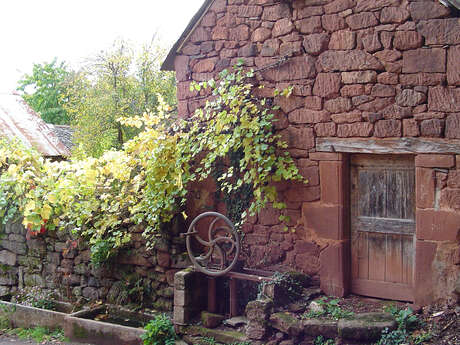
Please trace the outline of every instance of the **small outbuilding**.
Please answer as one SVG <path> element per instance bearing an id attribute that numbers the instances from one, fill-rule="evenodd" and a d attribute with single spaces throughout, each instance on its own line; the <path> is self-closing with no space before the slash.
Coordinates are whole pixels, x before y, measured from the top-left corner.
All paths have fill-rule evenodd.
<path id="1" fill-rule="evenodd" d="M 70 156 L 70 151 L 59 139 L 51 127 L 44 122 L 41 118 L 19 95 L 9 94 L 0 94 L 0 137 L 13 138 L 18 138 L 22 143 L 28 147 L 33 147 L 44 156 L 50 158 L 59 159 L 65 157 Z"/>
<path id="2" fill-rule="evenodd" d="M 278 219 L 279 211 L 269 207 L 245 225 L 245 244 L 250 253 L 247 264 L 254 267 L 284 265 L 315 277 L 326 294 L 343 296 L 349 293 L 414 302 L 421 306 L 439 300 L 452 300 L 456 298 L 454 291 L 460 272 L 460 26 L 458 11 L 431 0 L 206 0 L 170 52 L 162 68 L 176 71 L 179 116 L 188 117 L 207 100 L 189 88 L 191 81 L 206 81 L 243 58 L 246 68 L 253 68 L 268 97 L 275 88 L 294 87 L 290 99 L 274 98 L 283 111 L 276 126 L 287 142 L 301 172 L 310 182 L 307 186 L 291 183 L 280 192 L 291 221 L 289 232 L 283 232 Z M 207 208 L 220 206 L 202 200 L 206 186 L 202 186 L 195 204 Z"/>

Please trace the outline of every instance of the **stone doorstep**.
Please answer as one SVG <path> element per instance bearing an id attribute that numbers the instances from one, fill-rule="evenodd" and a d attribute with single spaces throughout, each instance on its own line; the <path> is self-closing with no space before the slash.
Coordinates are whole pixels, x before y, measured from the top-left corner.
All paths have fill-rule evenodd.
<path id="1" fill-rule="evenodd" d="M 307 336 L 315 337 L 321 335 L 328 338 L 334 338 L 338 337 L 345 340 L 360 341 L 375 341 L 379 339 L 382 331 L 386 328 L 392 330 L 396 328 L 397 324 L 392 315 L 387 313 L 381 313 L 375 312 L 373 313 L 364 313 L 358 314 L 352 319 L 346 319 L 334 320 L 322 318 L 311 318 L 300 321 L 291 314 L 287 313 L 276 313 L 271 315 L 270 320 L 270 325 L 274 328 L 282 332 L 294 337 L 303 333 Z"/>

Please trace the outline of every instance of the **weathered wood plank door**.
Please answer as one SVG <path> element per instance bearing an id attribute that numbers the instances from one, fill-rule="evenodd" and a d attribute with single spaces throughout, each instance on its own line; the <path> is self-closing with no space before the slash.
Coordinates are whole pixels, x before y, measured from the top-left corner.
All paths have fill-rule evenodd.
<path id="1" fill-rule="evenodd" d="M 395 156 L 383 155 L 354 155 L 351 159 L 351 238 L 352 292 L 357 294 L 398 300 L 413 301 L 413 293 L 415 248 L 414 244 L 415 226 L 415 177 L 414 160 L 412 156 L 400 155 Z"/>

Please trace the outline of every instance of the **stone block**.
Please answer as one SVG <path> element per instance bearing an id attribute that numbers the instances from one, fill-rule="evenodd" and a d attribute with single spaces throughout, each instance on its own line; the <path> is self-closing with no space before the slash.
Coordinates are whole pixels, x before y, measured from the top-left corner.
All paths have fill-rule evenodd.
<path id="1" fill-rule="evenodd" d="M 201 314 L 201 320 L 204 327 L 209 328 L 215 328 L 219 326 L 225 318 L 223 315 L 216 314 L 207 312 L 208 311 L 202 311 Z"/>
<path id="2" fill-rule="evenodd" d="M 350 98 L 342 97 L 339 97 L 328 100 L 325 101 L 324 108 L 328 111 L 333 114 L 346 112 L 351 110 L 352 106 Z"/>
<path id="3" fill-rule="evenodd" d="M 417 239 L 423 240 L 444 241 L 449 241 L 456 242 L 460 237 L 460 214 L 456 212 L 440 210 L 426 209 L 423 210 L 419 209 L 416 213 L 416 217 Z"/>
<path id="4" fill-rule="evenodd" d="M 336 0 L 326 4 L 324 7 L 325 13 L 329 14 L 341 12 L 351 8 L 355 5 L 353 0 Z"/>
<path id="5" fill-rule="evenodd" d="M 400 84 L 404 86 L 415 86 L 419 85 L 428 86 L 432 86 L 443 85 L 446 80 L 446 75 L 438 73 L 416 73 L 414 74 L 403 74 L 399 76 Z"/>
<path id="6" fill-rule="evenodd" d="M 408 50 L 403 53 L 403 66 L 402 73 L 416 73 L 420 72 L 433 73 L 444 73 L 446 70 L 446 53 L 445 49 L 439 48 L 433 48 L 425 49 L 421 48 L 421 49 Z"/>
<path id="7" fill-rule="evenodd" d="M 10 250 L 9 251 L 19 255 L 25 255 L 27 251 L 26 246 L 26 244 L 22 242 L 11 241 L 7 240 L 2 240 L 1 243 L 4 249 Z"/>
<path id="8" fill-rule="evenodd" d="M 349 270 L 348 266 L 349 260 L 348 258 L 349 254 L 349 242 L 341 242 L 339 243 L 330 244 L 320 253 L 320 288 L 325 294 L 340 297 L 344 296 L 348 293 L 348 289 Z"/>
<path id="9" fill-rule="evenodd" d="M 299 32 L 303 34 L 306 34 L 319 33 L 322 31 L 321 18 L 320 16 L 316 16 L 312 17 L 299 20 L 296 23 L 296 27 Z"/>
<path id="10" fill-rule="evenodd" d="M 336 134 L 336 124 L 332 122 L 327 122 L 329 123 L 319 123 L 314 125 L 315 132 L 317 137 L 334 137 Z"/>
<path id="11" fill-rule="evenodd" d="M 409 18 L 410 14 L 406 9 L 399 7 L 386 7 L 382 9 L 380 17 L 380 21 L 382 24 L 391 23 L 396 23 L 400 24 L 404 22 Z"/>
<path id="12" fill-rule="evenodd" d="M 293 80 L 304 79 L 308 79 L 314 77 L 316 73 L 315 64 L 314 58 L 308 55 L 291 58 L 289 61 L 274 69 L 269 69 L 263 72 L 262 73 L 265 78 L 271 81 L 279 82 L 280 81 L 286 81 L 290 82 Z"/>
<path id="13" fill-rule="evenodd" d="M 455 166 L 455 155 L 435 154 L 418 154 L 415 159 L 415 164 L 417 167 L 436 168 L 451 168 Z"/>
<path id="14" fill-rule="evenodd" d="M 455 45 L 460 44 L 460 27 L 458 24 L 458 18 L 449 18 L 447 19 L 440 19 L 424 20 L 420 21 L 417 25 L 417 31 L 425 37 L 425 45 Z"/>
<path id="15" fill-rule="evenodd" d="M 371 134 L 373 129 L 373 125 L 369 123 L 365 123 L 361 122 L 361 123 L 346 124 L 342 124 L 338 125 L 337 134 L 338 137 L 369 137 Z"/>
<path id="16" fill-rule="evenodd" d="M 385 329 L 394 330 L 398 325 L 391 314 L 383 313 L 363 313 L 358 315 L 353 319 L 348 320 L 344 319 L 339 320 L 338 325 L 338 332 L 340 337 L 347 340 L 370 341 L 375 341 L 379 339 L 383 330 Z"/>
<path id="17" fill-rule="evenodd" d="M 341 84 L 341 75 L 338 73 L 319 73 L 316 78 L 316 80 L 313 89 L 313 95 L 322 97 L 327 98 L 331 98 L 339 95 Z"/>
<path id="18" fill-rule="evenodd" d="M 1 252 L 0 250 L 0 263 L 5 265 L 14 266 L 16 263 L 17 258 L 17 254 L 14 253 L 6 250 L 2 250 Z"/>
<path id="19" fill-rule="evenodd" d="M 447 80 L 450 86 L 451 85 L 460 85 L 460 69 L 457 67 L 460 66 L 460 46 L 451 46 L 448 51 L 447 60 Z"/>
<path id="20" fill-rule="evenodd" d="M 449 16 L 451 10 L 447 7 L 438 2 L 428 1 L 419 1 L 415 2 L 409 2 L 409 9 L 412 19 L 416 21 L 431 19 L 442 18 Z"/>
<path id="21" fill-rule="evenodd" d="M 301 333 L 302 327 L 301 322 L 293 314 L 286 312 L 278 312 L 280 313 L 275 313 L 270 316 L 270 325 L 274 328 L 282 332 L 287 334 L 291 337 L 296 337 Z"/>
<path id="22" fill-rule="evenodd" d="M 342 82 L 345 84 L 360 84 L 373 83 L 376 81 L 377 77 L 377 73 L 374 71 L 353 71 L 351 72 L 342 72 L 341 75 Z"/>
<path id="23" fill-rule="evenodd" d="M 402 125 L 400 120 L 380 120 L 382 121 L 377 121 L 375 124 L 374 132 L 374 136 L 379 137 L 400 137 L 401 135 L 402 129 Z"/>
<path id="24" fill-rule="evenodd" d="M 329 32 L 333 32 L 341 30 L 346 28 L 346 24 L 344 18 L 337 14 L 332 14 L 328 15 L 324 15 L 321 17 L 322 25 L 323 29 Z"/>
<path id="25" fill-rule="evenodd" d="M 428 119 L 430 120 L 425 120 L 421 121 L 420 126 L 420 130 L 421 136 L 428 137 L 438 137 L 436 138 L 443 137 L 443 136 L 445 125 L 445 120 L 439 119 Z"/>
<path id="26" fill-rule="evenodd" d="M 428 98 L 428 107 L 430 111 L 453 112 L 460 112 L 460 88 L 433 87 L 429 89 Z"/>
<path id="27" fill-rule="evenodd" d="M 313 148 L 315 146 L 314 133 L 313 128 L 301 128 L 289 127 L 281 133 L 284 140 L 288 143 L 288 147 L 291 148 L 301 149 L 305 150 Z"/>
<path id="28" fill-rule="evenodd" d="M 268 6 L 264 7 L 264 8 L 262 16 L 262 20 L 267 21 L 276 21 L 283 18 L 290 17 L 291 15 L 291 11 L 288 4 L 286 3 L 280 3 L 273 6 Z"/>
<path id="29" fill-rule="evenodd" d="M 312 229 L 320 238 L 338 240 L 344 238 L 343 229 L 343 220 L 344 216 L 342 207 L 335 205 L 323 205 L 318 202 L 303 203 L 302 212 L 305 226 L 310 229 Z"/>
<path id="30" fill-rule="evenodd" d="M 268 320 L 273 308 L 273 302 L 269 299 L 258 300 L 260 299 L 249 302 L 246 306 L 245 312 L 246 316 L 250 322 L 262 323 Z"/>
<path id="31" fill-rule="evenodd" d="M 429 305 L 433 300 L 433 284 L 436 284 L 433 276 L 432 265 L 436 254 L 437 244 L 433 242 L 428 242 L 421 240 L 416 240 L 416 246 L 415 261 L 416 265 L 415 270 L 415 287 L 414 291 L 415 303 L 417 305 Z"/>
<path id="32" fill-rule="evenodd" d="M 296 188 L 289 188 L 284 194 L 285 200 L 288 202 L 297 202 L 314 201 L 320 198 L 320 186 L 309 186 L 305 187 L 305 186 L 299 184 Z"/>
<path id="33" fill-rule="evenodd" d="M 180 290 L 184 290 L 192 288 L 197 276 L 199 273 L 193 271 L 193 268 L 188 268 L 183 270 L 182 270 L 175 273 L 174 278 L 174 285 L 175 289 Z"/>
<path id="34" fill-rule="evenodd" d="M 344 163 L 341 161 L 334 162 L 330 161 L 320 161 L 319 167 L 320 171 L 321 197 L 321 204 L 330 204 L 343 206 L 345 202 L 344 195 L 344 191 L 346 184 L 345 177 L 345 170 Z"/>
<path id="35" fill-rule="evenodd" d="M 322 67 L 325 72 L 342 71 L 365 70 L 383 70 L 384 68 L 380 61 L 372 55 L 361 50 L 347 51 L 336 51 L 330 50 L 321 54 L 318 59 L 318 62 Z"/>
<path id="36" fill-rule="evenodd" d="M 310 160 L 317 161 L 340 161 L 344 159 L 344 158 L 343 154 L 338 153 L 324 152 L 311 152 L 309 156 Z"/>
<path id="37" fill-rule="evenodd" d="M 419 208 L 433 208 L 435 199 L 435 175 L 433 170 L 428 168 L 416 167 L 416 206 Z"/>
<path id="38" fill-rule="evenodd" d="M 328 46 L 329 49 L 334 50 L 350 50 L 355 48 L 356 44 L 356 33 L 352 31 L 348 30 L 341 30 L 332 33 Z"/>
<path id="39" fill-rule="evenodd" d="M 328 48 L 329 40 L 330 39 L 329 35 L 324 33 L 319 33 L 321 34 L 313 34 L 305 36 L 303 43 L 304 48 L 307 53 L 313 55 L 317 55 L 321 53 L 327 49 Z"/>
<path id="40" fill-rule="evenodd" d="M 355 8 L 355 12 L 357 12 L 379 10 L 383 9 L 384 7 L 393 6 L 399 6 L 401 0 L 377 0 L 369 2 L 370 1 L 364 0 L 358 0 Z"/>
<path id="41" fill-rule="evenodd" d="M 302 108 L 304 109 L 297 109 L 291 112 L 288 116 L 289 122 L 295 124 L 304 124 L 311 123 L 311 124 L 323 122 L 330 122 L 330 114 L 326 111 L 318 111 Z"/>
<path id="42" fill-rule="evenodd" d="M 314 318 L 310 319 L 306 319 L 302 321 L 303 331 L 306 335 L 314 337 L 321 336 L 328 338 L 336 338 L 338 335 L 338 330 L 337 325 L 338 321 L 334 320 L 327 319 L 321 318 Z"/>
<path id="43" fill-rule="evenodd" d="M 181 325 L 185 325 L 189 324 L 192 320 L 196 313 L 196 310 L 189 308 L 178 306 L 174 306 L 173 312 L 173 316 L 174 324 Z"/>
<path id="44" fill-rule="evenodd" d="M 460 139 L 460 114 L 456 113 L 458 114 L 449 114 L 446 119 L 445 126 L 445 137 L 451 139 Z"/>
<path id="45" fill-rule="evenodd" d="M 393 44 L 394 48 L 403 51 L 409 50 L 416 49 L 421 47 L 423 43 L 423 38 L 418 32 L 414 31 L 396 31 L 394 35 Z"/>
<path id="46" fill-rule="evenodd" d="M 356 30 L 362 29 L 370 27 L 375 26 L 378 24 L 377 18 L 375 16 L 372 12 L 361 12 L 363 13 L 359 13 L 351 15 L 347 17 L 346 18 L 346 22 L 351 29 Z"/>

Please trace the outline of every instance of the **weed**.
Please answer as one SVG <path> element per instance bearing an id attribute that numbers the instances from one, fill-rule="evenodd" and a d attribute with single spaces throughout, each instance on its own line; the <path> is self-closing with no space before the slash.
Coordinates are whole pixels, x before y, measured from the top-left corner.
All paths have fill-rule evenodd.
<path id="1" fill-rule="evenodd" d="M 310 311 L 302 315 L 303 318 L 315 318 L 322 317 L 331 318 L 335 320 L 343 319 L 347 319 L 353 317 L 354 313 L 350 311 L 344 310 L 339 305 L 340 299 L 333 299 L 328 301 L 326 297 L 323 297 L 315 301 L 322 307 L 322 311 Z"/>
<path id="2" fill-rule="evenodd" d="M 18 303 L 26 306 L 30 306 L 43 309 L 51 310 L 55 310 L 55 303 L 53 300 L 53 294 L 50 290 L 45 290 L 37 286 L 32 287 L 26 287 L 18 290 L 18 291 L 14 297 L 14 300 Z"/>
<path id="3" fill-rule="evenodd" d="M 5 330 L 10 328 L 11 324 L 11 314 L 15 312 L 16 308 L 15 306 L 10 306 L 2 304 L 0 304 L 0 330 Z"/>
<path id="4" fill-rule="evenodd" d="M 164 314 L 158 315 L 143 328 L 147 331 L 141 337 L 144 345 L 175 345 L 176 335 L 173 324 L 169 318 Z"/>
<path id="5" fill-rule="evenodd" d="M 411 332 L 421 325 L 421 323 L 418 319 L 416 315 L 413 314 L 413 310 L 409 308 L 399 310 L 398 308 L 393 305 L 391 305 L 387 307 L 386 306 L 385 311 L 390 313 L 394 316 L 398 326 L 396 330 L 391 331 L 387 328 L 385 328 L 377 345 L 398 345 L 402 344 L 407 343 L 412 340 L 416 344 L 420 344 L 432 337 L 429 333 L 422 333 L 415 337 L 411 336 Z"/>
<path id="6" fill-rule="evenodd" d="M 201 342 L 207 345 L 215 345 L 217 344 L 216 340 L 212 337 L 203 337 L 201 340 Z"/>
<path id="7" fill-rule="evenodd" d="M 319 336 L 315 339 L 314 344 L 315 345 L 335 345 L 335 343 L 333 339 L 326 339 L 322 337 L 324 336 Z"/>
<path id="8" fill-rule="evenodd" d="M 430 340 L 432 338 L 432 334 L 429 332 L 424 332 L 417 334 L 418 335 L 412 337 L 414 344 L 417 345 L 421 344 L 426 341 Z"/>
<path id="9" fill-rule="evenodd" d="M 44 327 L 38 327 L 40 326 L 32 328 L 17 328 L 10 331 L 15 334 L 22 339 L 32 339 L 39 343 L 55 340 L 58 341 L 68 341 L 64 336 L 63 330 L 59 328 L 53 331 L 48 328 Z"/>

